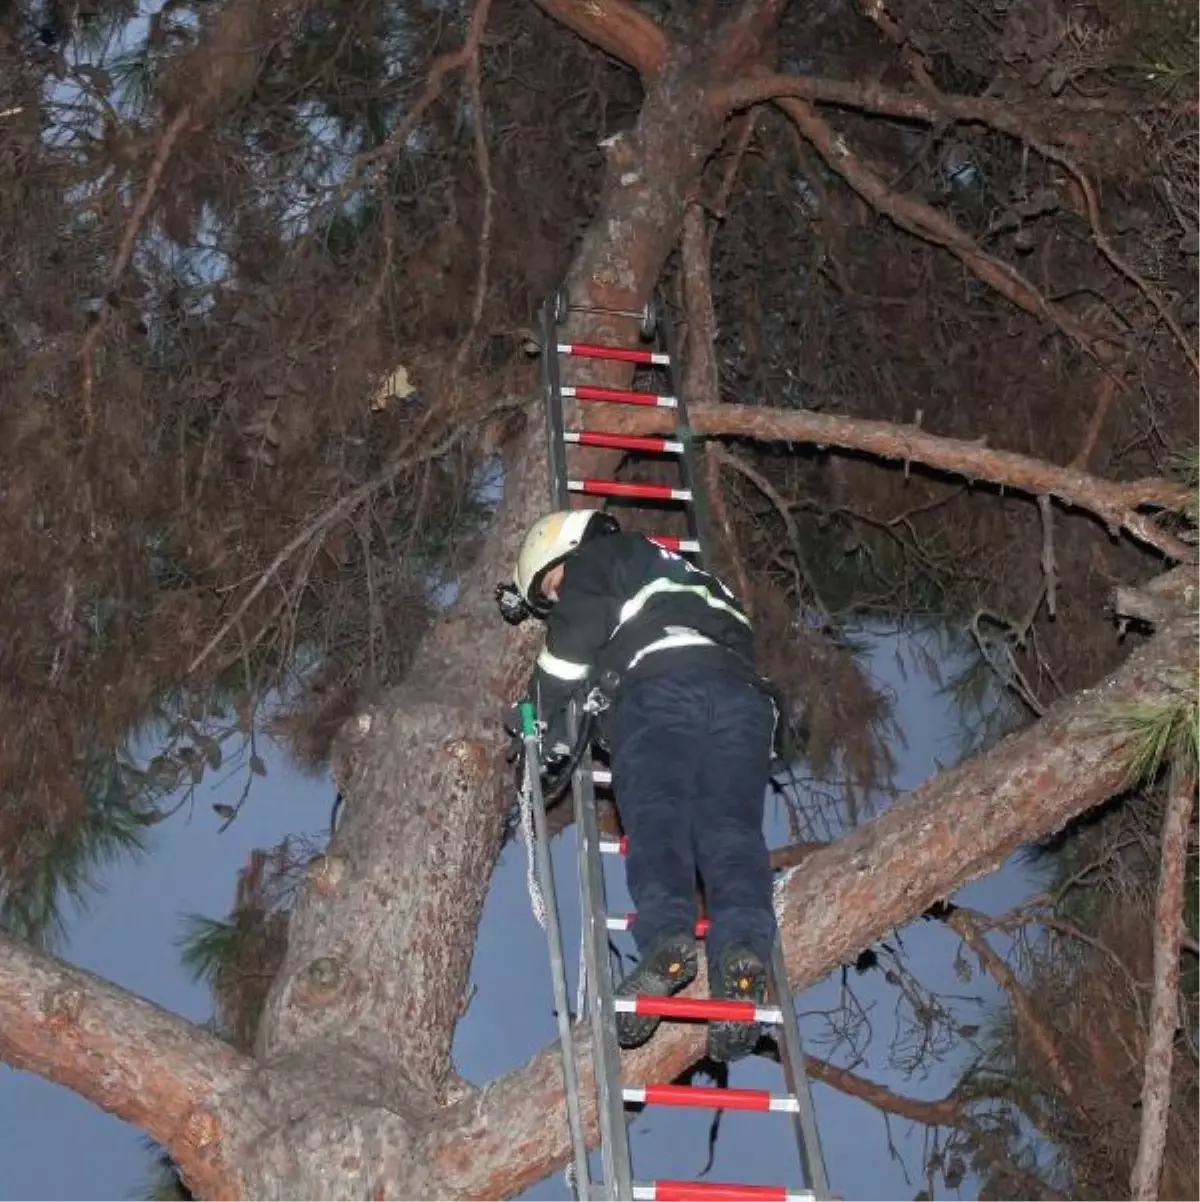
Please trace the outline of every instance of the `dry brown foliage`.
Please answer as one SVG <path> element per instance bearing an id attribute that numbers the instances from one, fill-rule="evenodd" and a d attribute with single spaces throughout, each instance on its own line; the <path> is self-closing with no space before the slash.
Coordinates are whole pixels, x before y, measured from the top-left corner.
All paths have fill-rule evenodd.
<path id="1" fill-rule="evenodd" d="M 11 634 L 0 657 L 0 766 L 6 831 L 42 836 L 3 842 L 13 875 L 84 805 L 80 767 L 150 721 L 167 727 L 170 748 L 196 745 L 197 733 L 249 732 L 262 698 L 279 689 L 285 710 L 273 716 L 304 764 L 321 765 L 333 730 L 363 692 L 398 680 L 440 588 L 467 554 L 479 522 L 478 477 L 530 375 L 520 342 L 534 299 L 550 287 L 589 205 L 586 182 L 600 155 L 594 144 L 624 89 L 569 34 L 516 4 L 494 16 L 489 54 L 490 175 L 503 235 L 491 247 L 481 323 L 467 344 L 465 315 L 480 274 L 476 240 L 483 194 L 456 83 L 429 107 L 411 152 L 386 157 L 345 190 L 336 165 L 371 144 L 420 89 L 420 72 L 399 70 L 404 38 L 416 65 L 456 34 L 433 9 L 400 13 L 381 3 L 247 6 L 231 3 L 198 9 L 168 4 L 122 61 L 111 45 L 135 4 L 99 5 L 45 46 L 36 4 L 10 12 L 0 40 L 0 244 L 3 248 L 2 559 L 4 616 Z M 220 96 L 206 69 L 236 43 L 241 69 Z M 190 675 L 192 662 L 235 613 L 234 627 Z M 543 88 L 575 96 L 552 114 L 542 109 Z M 279 550 L 311 528 L 292 556 L 268 573 Z M 330 509 L 358 489 L 360 501 L 329 522 Z M 187 766 L 171 760 L 160 780 L 187 779 Z M 240 605 L 265 572 L 269 578 L 250 606 Z M 570 147 L 577 171 L 554 170 Z"/>
<path id="2" fill-rule="evenodd" d="M 128 778 L 149 796 L 204 772 L 214 738 L 247 737 L 268 717 L 306 766 L 320 768 L 333 732 L 364 693 L 398 680 L 444 585 L 465 569 L 487 508 L 478 481 L 535 388 L 535 367 L 522 349 L 537 305 L 555 284 L 593 210 L 606 138 L 632 124 L 640 98 L 636 80 L 524 0 L 494 2 L 470 42 L 465 9 L 379 0 L 166 5 L 136 28 L 134 0 L 80 6 L 14 4 L 0 22 L 0 346 L 0 603 L 9 637 L 0 656 L 0 855 L 16 879 L 87 806 L 84 770 L 150 722 L 169 739 L 154 774 Z M 1000 18 L 954 0 L 928 5 L 789 7 L 779 37 L 779 69 L 937 93 L 1001 95 L 1054 130 L 1100 198 L 1102 233 L 1076 175 L 1053 156 L 980 124 L 904 125 L 860 110 L 823 109 L 841 139 L 895 192 L 952 221 L 986 253 L 1016 267 L 1074 320 L 1100 331 L 1112 353 L 1100 364 L 919 237 L 904 234 L 844 185 L 784 116 L 766 106 L 733 130 L 706 179 L 720 386 L 729 401 L 828 408 L 909 422 L 1121 476 L 1155 473 L 1195 437 L 1194 378 L 1154 296 L 1195 343 L 1195 143 L 1189 93 L 1168 102 L 1127 65 L 1139 31 L 1116 2 L 1092 12 L 1015 3 Z M 834 629 L 865 611 L 966 620 L 983 606 L 1020 634 L 1012 654 L 1043 701 L 1099 674 L 1119 652 L 1099 602 L 1114 580 L 1146 576 L 1155 564 L 1079 518 L 1058 541 L 1057 616 L 1031 609 L 1044 585 L 1037 506 L 852 458 L 740 449 L 777 499 L 737 472 L 721 471 L 732 530 L 769 636 L 822 759 L 867 783 L 887 775 L 883 702 L 838 651 L 786 618 L 798 600 Z M 689 17 L 678 9 L 666 25 L 686 37 Z M 679 300 L 677 263 L 663 284 Z"/>
<path id="3" fill-rule="evenodd" d="M 1065 1098 L 1057 1075 L 1017 1022 L 1013 1029 L 1016 1071 L 1030 1117 L 1059 1154 L 1059 1170 L 1071 1184 L 1070 1196 L 1086 1200 L 1127 1196 L 1137 1147 L 1152 953 L 1152 895 L 1130 904 L 1131 898 L 1111 901 L 1101 917 L 1091 945 L 1080 948 L 1077 940 L 1056 937 L 1035 960 L 1026 982 L 1032 1014 L 1052 1035 L 1064 1071 L 1079 1087 L 1078 1098 Z M 1160 1198 L 1189 1199 L 1196 1195 L 1198 1176 L 1196 1149 L 1200 1140 L 1195 1101 L 1200 1078 L 1194 1053 L 1195 992 L 1182 1015 L 1191 1028 L 1180 1032 L 1171 1089 L 1172 1102 Z M 1002 1197 L 1004 1169 L 998 1165 L 993 1171 Z"/>

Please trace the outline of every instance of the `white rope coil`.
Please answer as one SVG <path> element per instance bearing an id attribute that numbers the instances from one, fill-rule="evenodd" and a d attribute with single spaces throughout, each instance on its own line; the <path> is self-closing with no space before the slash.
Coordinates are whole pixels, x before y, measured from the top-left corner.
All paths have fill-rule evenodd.
<path id="1" fill-rule="evenodd" d="M 525 847 L 527 866 L 526 878 L 528 894 L 533 915 L 540 928 L 546 930 L 546 906 L 544 896 L 537 875 L 535 857 L 536 834 L 534 825 L 531 771 L 536 771 L 536 764 L 531 765 L 527 755 L 522 787 L 519 793 L 519 805 L 522 836 Z"/>

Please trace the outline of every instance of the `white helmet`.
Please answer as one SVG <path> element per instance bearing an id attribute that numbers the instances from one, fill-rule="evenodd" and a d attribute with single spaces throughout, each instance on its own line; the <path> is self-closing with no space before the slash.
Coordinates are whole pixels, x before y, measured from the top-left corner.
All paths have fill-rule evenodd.
<path id="1" fill-rule="evenodd" d="M 541 592 L 541 582 L 547 573 L 588 539 L 602 533 L 611 533 L 619 529 L 616 519 L 599 509 L 580 509 L 569 511 L 555 511 L 539 519 L 526 534 L 519 553 L 515 573 L 515 587 L 534 614 L 544 615 L 550 610 L 550 604 Z"/>

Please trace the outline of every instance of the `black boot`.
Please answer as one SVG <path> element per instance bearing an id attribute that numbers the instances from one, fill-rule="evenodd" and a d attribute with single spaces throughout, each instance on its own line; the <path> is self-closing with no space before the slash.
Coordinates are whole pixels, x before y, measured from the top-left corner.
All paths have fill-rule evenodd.
<path id="1" fill-rule="evenodd" d="M 743 944 L 734 944 L 726 949 L 715 969 L 710 965 L 711 997 L 751 1001 L 761 1006 L 767 1002 L 768 970 L 761 957 Z M 710 1021 L 708 1031 L 707 1052 L 710 1059 L 719 1062 L 732 1062 L 751 1054 L 760 1037 L 760 1024 L 754 1022 Z"/>
<path id="2" fill-rule="evenodd" d="M 639 962 L 614 990 L 618 998 L 628 998 L 640 995 L 669 996 L 683 989 L 695 978 L 699 966 L 695 942 L 690 935 L 679 934 L 661 937 L 642 957 Z M 618 1041 L 622 1048 L 630 1049 L 642 1045 L 653 1035 L 661 1020 L 658 1016 L 618 1013 L 616 1017 Z"/>

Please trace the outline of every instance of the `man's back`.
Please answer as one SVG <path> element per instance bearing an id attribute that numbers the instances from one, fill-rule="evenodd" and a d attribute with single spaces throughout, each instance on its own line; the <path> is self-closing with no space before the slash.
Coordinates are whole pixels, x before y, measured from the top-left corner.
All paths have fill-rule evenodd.
<path id="1" fill-rule="evenodd" d="M 730 655 L 747 670 L 752 669 L 754 654 L 751 626 L 740 602 L 718 577 L 694 567 L 686 559 L 633 532 L 619 532 L 587 542 L 566 561 L 559 602 L 547 618 L 547 650 L 573 663 L 587 663 L 596 680 L 607 671 L 624 680 L 692 662 L 719 662 Z"/>
<path id="2" fill-rule="evenodd" d="M 585 543 L 566 561 L 558 601 L 546 618 L 546 643 L 539 656 L 529 694 L 537 699 L 542 716 L 554 725 L 572 693 L 586 684 L 601 684 L 613 701 L 618 691 L 636 679 L 698 667 L 721 667 L 754 679 L 754 638 L 743 607 L 722 581 L 641 535 L 620 531 Z"/>

